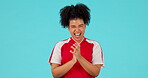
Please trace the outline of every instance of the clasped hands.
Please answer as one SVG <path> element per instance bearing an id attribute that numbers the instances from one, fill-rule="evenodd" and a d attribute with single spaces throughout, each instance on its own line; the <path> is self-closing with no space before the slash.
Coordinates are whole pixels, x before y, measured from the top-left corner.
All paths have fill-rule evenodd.
<path id="1" fill-rule="evenodd" d="M 75 63 L 77 60 L 77 59 L 81 58 L 80 49 L 80 45 L 78 43 L 74 43 L 76 44 L 72 44 L 74 45 L 70 47 L 73 49 L 69 51 L 73 54 L 73 59 L 72 59 Z"/>

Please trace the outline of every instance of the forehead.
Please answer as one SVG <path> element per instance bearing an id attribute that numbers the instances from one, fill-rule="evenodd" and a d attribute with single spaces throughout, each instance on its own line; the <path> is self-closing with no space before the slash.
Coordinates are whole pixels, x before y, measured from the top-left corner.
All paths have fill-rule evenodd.
<path id="1" fill-rule="evenodd" d="M 83 19 L 75 18 L 77 19 L 72 19 L 69 21 L 69 25 L 75 25 L 84 24 L 84 23 Z"/>

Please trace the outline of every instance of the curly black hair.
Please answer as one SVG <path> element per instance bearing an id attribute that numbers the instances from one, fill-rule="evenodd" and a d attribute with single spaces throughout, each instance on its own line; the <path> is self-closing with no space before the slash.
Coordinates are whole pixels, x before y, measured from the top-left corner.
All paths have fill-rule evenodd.
<path id="1" fill-rule="evenodd" d="M 88 25 L 90 21 L 90 9 L 85 5 L 81 3 L 78 3 L 80 4 L 76 4 L 74 7 L 74 5 L 68 6 L 66 6 L 60 10 L 60 19 L 61 17 L 60 21 L 61 25 L 65 28 L 69 26 L 69 20 L 77 18 L 83 19 L 84 23 L 84 24 Z"/>

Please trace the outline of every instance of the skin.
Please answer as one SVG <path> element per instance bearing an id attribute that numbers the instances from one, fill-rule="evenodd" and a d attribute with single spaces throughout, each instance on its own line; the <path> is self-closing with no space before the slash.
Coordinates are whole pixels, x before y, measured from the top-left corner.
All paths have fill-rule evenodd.
<path id="1" fill-rule="evenodd" d="M 81 19 L 77 19 L 79 18 L 71 20 L 69 22 L 70 26 L 69 24 L 68 29 L 72 37 L 75 41 L 79 43 L 83 40 L 85 31 L 86 29 L 86 24 L 83 23 L 85 22 Z M 81 34 L 78 36 L 76 36 L 76 34 Z"/>
<path id="2" fill-rule="evenodd" d="M 74 45 L 70 47 L 74 50 L 72 51 L 73 50 L 69 51 L 73 54 L 73 59 L 61 66 L 58 64 L 53 63 L 51 64 L 52 68 L 52 73 L 54 77 L 55 78 L 61 77 L 62 76 L 68 72 L 78 60 L 79 64 L 80 62 L 80 64 L 84 69 L 87 73 L 95 77 L 99 75 L 101 66 L 101 64 L 94 64 L 96 65 L 89 63 L 91 62 L 89 62 L 82 56 L 81 55 L 80 51 L 80 47 L 79 43 L 83 40 L 86 27 L 86 23 L 85 25 L 83 19 L 76 18 L 78 19 L 73 19 L 69 21 L 69 23 L 68 30 L 69 30 L 72 37 L 76 42 L 77 43 L 73 44 Z"/>

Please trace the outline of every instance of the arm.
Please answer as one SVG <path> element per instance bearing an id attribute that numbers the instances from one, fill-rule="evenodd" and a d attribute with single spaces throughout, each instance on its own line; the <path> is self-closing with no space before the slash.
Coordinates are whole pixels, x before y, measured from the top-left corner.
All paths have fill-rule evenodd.
<path id="1" fill-rule="evenodd" d="M 61 66 L 59 64 L 53 63 L 52 63 L 51 67 L 52 65 L 52 73 L 54 77 L 55 78 L 61 77 L 62 76 L 68 72 L 73 66 L 76 62 L 76 60 L 75 56 L 72 57 L 74 58 L 70 61 Z"/>
<path id="2" fill-rule="evenodd" d="M 94 65 L 89 62 L 83 57 L 81 56 L 80 51 L 80 46 L 78 44 L 74 44 L 74 45 L 70 47 L 74 50 L 73 51 L 69 51 L 74 54 L 80 64 L 84 69 L 85 71 L 91 75 L 96 77 L 97 76 L 99 75 L 101 66 L 103 64 L 96 64 Z"/>
<path id="3" fill-rule="evenodd" d="M 79 55 L 79 59 L 78 57 L 77 59 L 82 67 L 84 68 L 86 72 L 93 76 L 95 76 L 95 77 L 99 75 L 101 66 L 101 64 L 96 64 L 94 65 L 87 61 L 84 57 L 80 56 Z"/>

